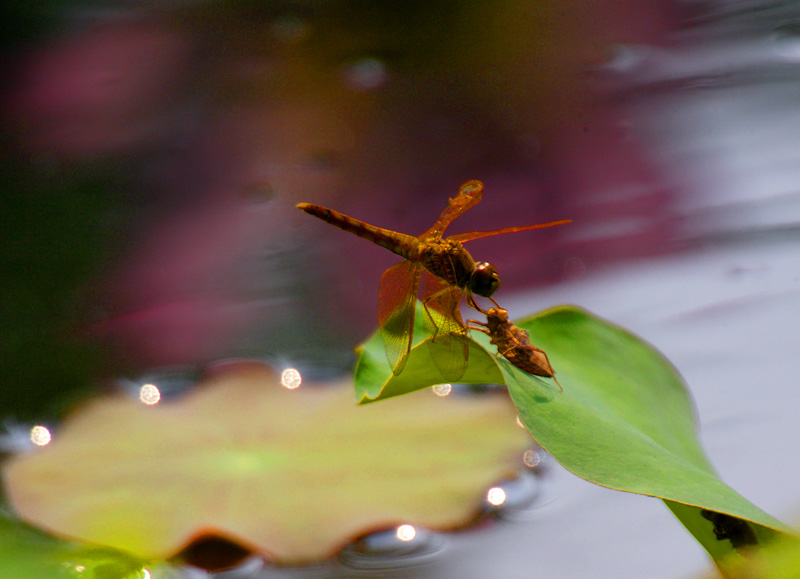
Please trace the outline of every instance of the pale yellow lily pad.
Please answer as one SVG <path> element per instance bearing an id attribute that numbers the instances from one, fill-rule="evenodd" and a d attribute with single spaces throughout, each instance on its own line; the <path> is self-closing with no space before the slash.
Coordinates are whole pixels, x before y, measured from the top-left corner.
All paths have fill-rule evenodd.
<path id="1" fill-rule="evenodd" d="M 466 525 L 479 513 L 487 487 L 520 469 L 522 452 L 531 444 L 530 436 L 515 423 L 515 412 L 506 395 L 437 398 L 429 389 L 388 403 L 357 407 L 353 402 L 351 384 L 290 390 L 280 387 L 275 373 L 263 367 L 247 366 L 216 376 L 182 398 L 148 406 L 118 395 L 95 400 L 66 421 L 49 446 L 31 454 L 18 456 L 4 464 L 3 477 L 10 503 L 23 520 L 57 534 L 123 549 L 148 558 L 169 558 L 201 534 L 214 533 L 263 553 L 279 564 L 309 562 L 331 556 L 356 536 L 404 522 L 441 531 Z"/>

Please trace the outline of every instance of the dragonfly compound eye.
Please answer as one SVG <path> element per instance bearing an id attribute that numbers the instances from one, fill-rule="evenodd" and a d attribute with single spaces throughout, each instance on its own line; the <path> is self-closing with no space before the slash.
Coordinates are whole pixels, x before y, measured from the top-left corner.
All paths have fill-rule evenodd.
<path id="1" fill-rule="evenodd" d="M 500 286 L 500 279 L 499 274 L 495 267 L 487 262 L 479 262 L 475 267 L 470 278 L 469 285 L 469 289 L 476 294 L 485 297 L 491 297 Z"/>

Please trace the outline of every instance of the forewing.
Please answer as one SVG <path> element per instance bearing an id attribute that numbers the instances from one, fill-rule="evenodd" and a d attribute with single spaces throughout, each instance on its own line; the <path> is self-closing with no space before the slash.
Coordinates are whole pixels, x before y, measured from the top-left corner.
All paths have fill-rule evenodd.
<path id="1" fill-rule="evenodd" d="M 466 242 L 475 239 L 491 236 L 530 230 L 550 227 L 569 223 L 573 220 L 559 220 L 550 222 L 525 226 L 518 226 L 489 231 L 469 232 L 452 235 L 446 239 L 460 242 Z"/>
<path id="2" fill-rule="evenodd" d="M 453 220 L 475 205 L 481 200 L 483 191 L 483 185 L 480 181 L 472 180 L 461 185 L 457 196 L 449 199 L 448 207 L 442 212 L 433 226 L 418 238 L 422 241 L 442 238 L 441 237 L 445 230 Z"/>
<path id="3" fill-rule="evenodd" d="M 464 290 L 450 284 L 426 271 L 423 271 L 423 289 L 422 296 L 425 314 L 423 320 L 423 325 L 433 361 L 447 382 L 456 382 L 461 378 L 466 370 L 468 359 L 468 344 L 465 327 L 461 317 L 459 306 Z"/>
<path id="4" fill-rule="evenodd" d="M 421 268 L 419 264 L 408 261 L 404 261 L 387 269 L 382 276 L 379 289 L 378 314 L 380 328 L 388 360 L 394 375 L 399 375 L 405 366 L 411 346 L 413 334 L 416 296 L 418 292 Z"/>

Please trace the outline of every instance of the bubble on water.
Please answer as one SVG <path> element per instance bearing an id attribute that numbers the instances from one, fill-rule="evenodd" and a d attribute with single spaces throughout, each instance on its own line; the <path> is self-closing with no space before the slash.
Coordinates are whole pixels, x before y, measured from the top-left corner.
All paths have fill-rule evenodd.
<path id="1" fill-rule="evenodd" d="M 540 451 L 536 449 L 529 449 L 524 452 L 523 457 L 523 462 L 525 466 L 529 468 L 534 469 L 540 465 L 542 460 L 542 456 Z"/>
<path id="2" fill-rule="evenodd" d="M 160 391 L 156 385 L 149 383 L 141 386 L 139 396 L 139 400 L 146 405 L 155 405 L 160 401 L 161 397 Z"/>
<path id="3" fill-rule="evenodd" d="M 132 397 L 145 404 L 151 405 L 161 401 L 179 396 L 191 389 L 198 380 L 198 370 L 193 367 L 176 366 L 175 367 L 158 368 L 134 378 L 118 378 L 116 382 L 119 388 Z"/>
<path id="4" fill-rule="evenodd" d="M 434 394 L 439 397 L 445 397 L 449 395 L 452 391 L 452 385 L 448 383 L 438 384 L 431 387 Z"/>
<path id="5" fill-rule="evenodd" d="M 283 370 L 281 374 L 281 384 L 286 388 L 292 390 L 298 388 L 302 383 L 302 378 L 300 373 L 297 369 L 293 368 L 288 368 Z"/>
<path id="6" fill-rule="evenodd" d="M 396 535 L 399 540 L 406 542 L 414 540 L 416 536 L 416 530 L 413 526 L 408 524 L 404 524 L 399 526 L 396 530 Z"/>
<path id="7" fill-rule="evenodd" d="M 444 540 L 442 536 L 424 529 L 403 523 L 394 529 L 370 534 L 353 542 L 340 553 L 339 557 L 342 563 L 352 568 L 373 570 L 386 569 L 399 569 L 426 564 L 435 559 L 444 547 Z"/>
<path id="8" fill-rule="evenodd" d="M 505 502 L 507 497 L 505 491 L 500 487 L 492 487 L 487 493 L 487 497 L 486 499 L 489 504 L 496 507 L 501 505 Z"/>
<path id="9" fill-rule="evenodd" d="M 45 446 L 51 442 L 52 438 L 51 434 L 48 428 L 44 426 L 40 425 L 35 425 L 31 430 L 30 439 L 35 445 L 40 446 Z"/>
<path id="10" fill-rule="evenodd" d="M 514 478 L 505 481 L 493 487 L 487 491 L 485 506 L 488 513 L 504 518 L 514 518 L 519 512 L 527 510 L 539 495 L 540 491 L 540 482 L 536 474 L 530 471 L 524 471 Z"/>

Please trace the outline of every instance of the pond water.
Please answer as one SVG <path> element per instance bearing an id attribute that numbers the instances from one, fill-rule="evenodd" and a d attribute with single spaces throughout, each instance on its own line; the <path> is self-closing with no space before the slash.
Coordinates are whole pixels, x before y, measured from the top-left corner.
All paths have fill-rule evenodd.
<path id="1" fill-rule="evenodd" d="M 299 363 L 305 378 L 348 371 L 352 346 L 373 328 L 378 278 L 396 258 L 298 214 L 297 201 L 320 202 L 380 225 L 411 233 L 425 230 L 460 182 L 477 177 L 488 184 L 484 206 L 458 219 L 458 232 L 569 218 L 575 223 L 516 241 L 498 238 L 475 243 L 475 257 L 496 256 L 505 281 L 501 302 L 514 319 L 564 302 L 579 305 L 638 334 L 665 354 L 683 374 L 695 399 L 702 442 L 724 481 L 762 509 L 792 525 L 800 518 L 797 367 L 800 306 L 800 6 L 793 1 L 689 0 L 618 9 L 593 37 L 592 10 L 577 2 L 583 22 L 552 25 L 546 6 L 528 23 L 524 2 L 491 3 L 496 30 L 479 10 L 457 18 L 446 1 L 434 4 L 443 11 L 419 22 L 395 21 L 379 10 L 362 26 L 346 1 L 340 13 L 287 3 L 272 10 L 236 13 L 229 31 L 200 16 L 190 27 L 178 17 L 109 6 L 107 12 L 76 8 L 64 37 L 48 38 L 17 63 L 8 101 L 11 162 L 23 159 L 13 176 L 23 194 L 8 201 L 14 271 L 12 332 L 26 339 L 29 325 L 48 333 L 53 319 L 89 318 L 79 333 L 110 349 L 110 367 L 91 371 L 93 379 L 261 353 Z M 548 461 L 535 504 L 522 515 L 446 537 L 436 555 L 414 570 L 414 577 L 561 577 L 668 578 L 698 576 L 712 567 L 706 554 L 659 500 L 593 486 Z M 25 363 L 0 366 L 18 390 L 4 389 L 0 401 L 23 417 L 40 414 L 87 369 L 68 366 L 76 357 L 47 338 L 31 349 L 23 339 L 4 344 Z M 73 229 L 58 230 L 65 212 L 59 204 L 43 204 L 31 191 L 78 199 Z M 104 265 L 100 276 L 78 275 L 82 292 L 60 291 L 64 276 L 97 259 Z M 473 18 L 490 39 L 460 60 L 461 33 L 471 30 Z M 301 572 L 317 576 L 371 576 L 339 564 Z M 49 300 L 67 303 L 67 313 L 29 312 Z M 531 29 L 543 38 L 541 53 L 522 49 Z M 428 52 L 444 29 L 451 32 L 442 56 Z M 497 52 L 489 50 L 506 29 L 516 32 Z M 370 34 L 376 21 L 384 32 L 385 48 Z M 251 575 L 294 576 L 293 571 L 269 569 Z M 97 239 L 82 235 L 93 228 L 115 234 Z M 418 44 L 396 32 L 413 25 Z M 603 44 L 602 58 L 588 58 L 596 43 Z M 52 213 L 52 223 L 37 213 L 41 204 Z M 29 220 L 45 231 L 28 237 Z M 562 71 L 578 60 L 578 75 Z M 318 29 L 338 32 L 317 40 Z"/>
<path id="2" fill-rule="evenodd" d="M 650 93 L 637 104 L 636 125 L 650 140 L 661 164 L 686 193 L 679 198 L 687 249 L 669 257 L 612 266 L 528 295 L 519 294 L 505 305 L 513 312 L 531 312 L 562 303 L 578 304 L 637 333 L 662 351 L 679 368 L 696 400 L 702 442 L 723 480 L 758 506 L 790 524 L 798 524 L 800 499 L 795 482 L 800 472 L 795 450 L 800 436 L 796 324 L 800 309 L 800 64 L 797 6 L 786 3 L 714 3 L 715 16 L 692 31 L 693 38 L 679 50 L 647 50 L 630 85 Z M 657 578 L 698 576 L 710 567 L 705 554 L 657 500 L 619 493 L 584 483 L 556 467 L 550 493 L 534 523 L 503 525 L 483 533 L 454 538 L 452 562 L 465 576 L 478 570 L 476 576 L 521 577 L 520 569 L 531 569 L 529 576 Z M 663 98 L 655 88 L 678 81 L 686 89 Z"/>
<path id="3" fill-rule="evenodd" d="M 535 291 L 504 294 L 503 305 L 518 317 L 559 304 L 578 304 L 637 333 L 664 353 L 684 376 L 696 402 L 701 441 L 723 480 L 755 504 L 792 525 L 800 518 L 800 494 L 797 490 L 800 392 L 796 380 L 800 305 L 800 11 L 796 4 L 776 2 L 697 3 L 708 10 L 682 37 L 678 47 L 662 48 L 636 46 L 623 48 L 610 74 L 621 74 L 631 100 L 625 104 L 632 133 L 646 143 L 669 187 L 679 190 L 669 204 L 677 222 L 672 241 L 675 252 L 666 256 L 576 268 L 571 279 Z M 665 578 L 700 576 L 712 567 L 707 555 L 659 500 L 601 488 L 581 480 L 551 461 L 543 478 L 542 494 L 524 518 L 447 536 L 447 545 L 437 562 L 414 572 L 417 577 L 564 577 Z M 589 231 L 577 220 L 573 237 L 567 234 L 560 243 L 602 242 L 626 229 L 618 224 Z M 624 193 L 620 190 L 594 193 L 600 197 L 653 195 L 653 189 Z M 646 214 L 637 227 L 650 227 L 660 215 Z"/>

